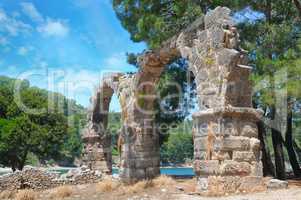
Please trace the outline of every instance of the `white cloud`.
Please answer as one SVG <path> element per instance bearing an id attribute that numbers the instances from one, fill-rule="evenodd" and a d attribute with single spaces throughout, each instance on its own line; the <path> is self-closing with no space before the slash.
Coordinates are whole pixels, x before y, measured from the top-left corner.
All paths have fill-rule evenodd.
<path id="1" fill-rule="evenodd" d="M 17 36 L 22 33 L 29 33 L 32 29 L 33 28 L 29 25 L 25 23 L 24 23 L 20 20 L 13 17 L 8 16 L 5 11 L 0 9 L 0 32 L 5 33 L 7 33 L 12 36 Z"/>
<path id="2" fill-rule="evenodd" d="M 47 19 L 47 22 L 41 26 L 39 28 L 38 26 L 38 31 L 42 33 L 44 36 L 48 36 L 50 37 L 52 36 L 63 37 L 67 36 L 69 32 L 69 28 L 66 23 L 64 23 L 60 20 Z"/>
<path id="3" fill-rule="evenodd" d="M 47 89 L 49 89 L 54 91 L 59 92 L 67 96 L 68 97 L 76 100 L 83 105 L 88 106 L 90 97 L 94 92 L 96 87 L 99 83 L 101 75 L 96 71 L 82 69 L 78 70 L 74 69 L 69 69 L 65 70 L 55 70 L 51 72 L 56 74 L 53 79 L 53 83 L 55 83 Z M 80 67 L 83 68 L 85 67 Z"/>
<path id="4" fill-rule="evenodd" d="M 104 61 L 103 69 L 107 70 L 108 71 L 114 71 L 123 72 L 136 71 L 137 69 L 133 66 L 128 64 L 127 62 L 127 58 L 125 53 L 123 52 L 121 53 L 116 53 L 112 55 L 106 59 Z"/>
<path id="5" fill-rule="evenodd" d="M 34 49 L 32 46 L 27 47 L 23 46 L 19 47 L 19 48 L 17 53 L 22 56 L 24 56 L 28 54 L 28 53 Z"/>
<path id="6" fill-rule="evenodd" d="M 24 56 L 28 53 L 28 49 L 25 47 L 20 47 L 18 50 L 18 54 L 22 56 Z"/>
<path id="7" fill-rule="evenodd" d="M 21 3 L 22 10 L 24 14 L 31 18 L 33 21 L 38 22 L 43 22 L 44 20 L 43 16 L 41 15 L 34 5 L 34 4 L 28 2 L 25 2 Z"/>
<path id="8" fill-rule="evenodd" d="M 3 37 L 0 36 L 0 44 L 1 46 L 5 46 L 9 43 L 8 42 L 7 38 Z"/>
<path id="9" fill-rule="evenodd" d="M 125 53 L 116 53 L 106 59 L 105 60 L 105 64 L 106 66 L 104 67 L 109 68 L 118 69 L 123 68 L 121 67 L 127 64 L 127 59 Z"/>

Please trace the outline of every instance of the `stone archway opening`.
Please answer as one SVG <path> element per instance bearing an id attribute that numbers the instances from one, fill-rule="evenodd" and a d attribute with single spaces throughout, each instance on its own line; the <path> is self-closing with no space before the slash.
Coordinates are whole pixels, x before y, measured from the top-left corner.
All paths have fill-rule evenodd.
<path id="1" fill-rule="evenodd" d="M 193 160 L 193 148 L 192 125 L 192 120 L 191 115 L 195 110 L 199 110 L 196 101 L 196 86 L 193 73 L 189 71 L 189 65 L 188 60 L 180 57 L 181 58 L 176 58 L 165 66 L 156 85 L 157 95 L 158 96 L 155 108 L 156 112 L 155 117 L 156 125 L 158 129 L 158 133 L 160 136 L 160 155 L 161 167 L 185 167 L 183 166 L 190 167 Z M 178 173 L 182 170 L 177 168 L 167 169 L 163 168 L 160 172 L 164 174 L 184 176 L 192 176 L 192 171 L 188 169 L 183 170 L 183 175 Z"/>
<path id="2" fill-rule="evenodd" d="M 112 173 L 116 173 L 116 167 L 117 169 L 120 165 L 121 147 L 120 134 L 122 126 L 122 115 L 121 106 L 118 97 L 116 93 L 114 93 L 112 97 L 109 109 L 108 118 L 108 126 L 107 128 L 108 132 L 111 136 L 111 140 L 112 158 L 112 163 L 113 169 Z"/>

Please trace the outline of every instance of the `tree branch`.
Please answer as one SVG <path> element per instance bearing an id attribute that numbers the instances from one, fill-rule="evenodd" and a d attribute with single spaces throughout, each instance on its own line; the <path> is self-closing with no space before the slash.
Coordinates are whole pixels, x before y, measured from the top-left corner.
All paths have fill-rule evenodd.
<path id="1" fill-rule="evenodd" d="M 301 4 L 299 0 L 293 0 L 294 3 L 296 7 L 299 12 L 300 18 L 301 16 Z"/>

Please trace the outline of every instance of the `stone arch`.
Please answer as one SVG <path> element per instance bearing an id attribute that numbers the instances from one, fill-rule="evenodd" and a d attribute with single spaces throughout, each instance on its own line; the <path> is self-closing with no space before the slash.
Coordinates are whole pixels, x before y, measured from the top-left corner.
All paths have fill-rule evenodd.
<path id="1" fill-rule="evenodd" d="M 228 8 L 218 7 L 216 9 L 209 12 L 204 17 L 197 20 L 189 27 L 163 44 L 161 48 L 145 52 L 138 60 L 140 67 L 140 71 L 136 74 L 137 82 L 136 88 L 139 88 L 139 84 L 146 82 L 157 82 L 165 65 L 169 63 L 176 58 L 181 57 L 188 59 L 190 69 L 194 74 L 197 87 L 197 95 L 200 111 L 193 114 L 194 128 L 193 127 L 195 158 L 194 167 L 196 174 L 199 179 L 199 187 L 200 191 L 205 192 L 213 188 L 214 185 L 222 185 L 224 192 L 229 192 L 238 190 L 246 182 L 260 183 L 262 175 L 262 165 L 260 159 L 260 153 L 258 135 L 258 131 L 256 125 L 257 120 L 261 117 L 261 112 L 252 108 L 251 100 L 252 92 L 249 77 L 252 68 L 247 66 L 248 62 L 246 53 L 239 45 L 239 35 L 230 14 L 231 12 Z M 153 88 L 147 88 L 149 93 L 153 92 Z M 237 182 L 237 185 L 231 185 L 232 181 Z M 157 146 L 155 139 L 152 146 Z M 149 163 L 148 168 L 154 167 Z M 152 116 L 144 115 L 145 118 Z M 138 124 L 142 122 L 137 121 Z M 213 156 L 205 155 L 209 154 Z"/>
<path id="2" fill-rule="evenodd" d="M 98 170 L 105 173 L 110 174 L 112 173 L 112 163 L 111 140 L 111 136 L 107 129 L 108 123 L 108 116 L 111 99 L 114 93 L 118 92 L 118 83 L 119 79 L 123 74 L 118 73 L 114 74 L 111 74 L 103 78 L 103 79 L 100 85 L 96 90 L 94 96 L 92 96 L 90 100 L 91 102 L 90 108 L 88 109 L 87 124 L 84 130 L 82 137 L 84 144 L 83 154 L 82 156 L 83 160 L 83 164 L 87 166 L 92 170 Z"/>
<path id="3" fill-rule="evenodd" d="M 138 72 L 130 76 L 120 78 L 118 92 L 121 104 L 123 108 L 123 128 L 122 132 L 124 140 L 120 175 L 123 181 L 128 182 L 153 178 L 160 174 L 160 161 L 158 136 L 154 122 L 154 113 L 145 111 L 154 109 L 154 98 L 145 98 L 142 102 L 140 96 L 155 94 L 155 86 L 165 66 L 176 58 L 181 57 L 188 59 L 190 69 L 194 74 L 197 87 L 197 98 L 200 111 L 193 114 L 194 154 L 195 158 L 194 167 L 198 180 L 200 192 L 210 192 L 216 185 L 220 185 L 222 192 L 233 192 L 246 189 L 247 183 L 260 184 L 262 176 L 262 165 L 260 159 L 260 150 L 256 122 L 261 117 L 261 113 L 251 107 L 251 85 L 248 78 L 252 68 L 248 66 L 246 52 L 239 47 L 239 35 L 235 27 L 228 8 L 222 7 L 217 7 L 195 22 L 185 30 L 164 43 L 161 48 L 145 52 L 138 60 L 140 67 Z"/>

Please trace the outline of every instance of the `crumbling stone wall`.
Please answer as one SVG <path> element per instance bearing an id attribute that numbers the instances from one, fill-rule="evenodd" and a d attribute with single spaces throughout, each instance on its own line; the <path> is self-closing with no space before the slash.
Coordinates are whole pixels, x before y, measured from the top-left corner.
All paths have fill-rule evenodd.
<path id="1" fill-rule="evenodd" d="M 106 176 L 99 171 L 87 169 L 88 168 L 79 168 L 68 171 L 68 173 L 60 175 L 56 172 L 48 171 L 46 169 L 30 168 L 22 171 L 18 171 L 4 175 L 0 176 L 0 191 L 10 190 L 11 191 L 23 189 L 29 189 L 42 190 L 57 187 L 63 185 L 75 185 L 95 183 L 102 181 Z"/>

